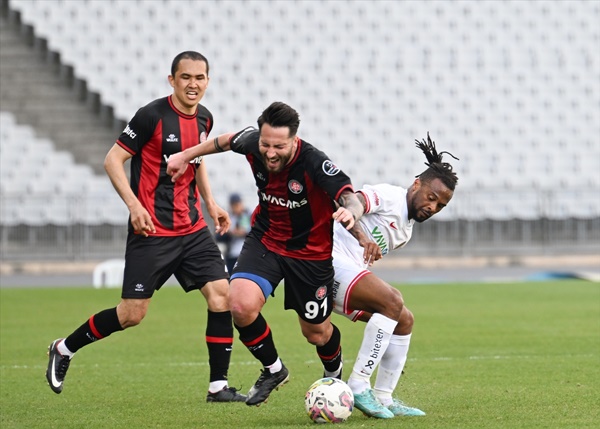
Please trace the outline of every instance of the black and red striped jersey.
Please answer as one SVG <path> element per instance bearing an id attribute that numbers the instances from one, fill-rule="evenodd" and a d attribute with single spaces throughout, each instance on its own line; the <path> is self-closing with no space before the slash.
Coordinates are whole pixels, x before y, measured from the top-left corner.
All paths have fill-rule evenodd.
<path id="1" fill-rule="evenodd" d="M 337 167 L 324 153 L 305 141 L 299 140 L 295 155 L 280 173 L 269 173 L 264 164 L 259 149 L 259 130 L 249 127 L 232 136 L 230 142 L 232 151 L 245 155 L 252 169 L 258 189 L 259 202 L 252 215 L 252 229 L 268 249 L 283 256 L 311 260 L 325 260 L 331 257 L 333 238 L 333 224 L 332 215 L 335 209 L 334 203 L 344 190 L 353 190 L 350 178 Z"/>
<path id="2" fill-rule="evenodd" d="M 199 230 L 206 226 L 202 213 L 195 178 L 196 168 L 202 160 L 195 160 L 191 162 L 194 168 L 188 168 L 175 184 L 167 173 L 167 164 L 169 156 L 198 144 L 201 132 L 209 133 L 213 126 L 213 116 L 207 108 L 199 104 L 195 115 L 187 115 L 177 110 L 169 96 L 155 100 L 138 110 L 118 139 L 116 143 L 133 155 L 131 162 L 130 184 L 133 191 L 143 206 L 148 210 L 156 229 L 156 236 L 176 236 L 185 235 Z M 133 230 L 129 221 L 129 229 Z"/>

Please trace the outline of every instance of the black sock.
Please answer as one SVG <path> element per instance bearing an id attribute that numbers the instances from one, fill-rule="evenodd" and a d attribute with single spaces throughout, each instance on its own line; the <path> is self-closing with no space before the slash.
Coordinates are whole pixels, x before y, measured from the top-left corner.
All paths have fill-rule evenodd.
<path id="1" fill-rule="evenodd" d="M 114 332 L 123 330 L 118 319 L 116 307 L 104 310 L 92 316 L 83 324 L 65 339 L 65 344 L 68 349 L 74 353 L 84 346 L 108 336 Z"/>
<path id="2" fill-rule="evenodd" d="M 230 311 L 220 312 L 213 312 L 208 310 L 207 324 L 206 329 L 206 341 L 209 355 L 210 377 L 210 382 L 221 380 L 227 380 L 227 376 L 230 360 L 233 342 L 233 330 L 232 319 Z"/>
<path id="3" fill-rule="evenodd" d="M 277 361 L 278 355 L 273 340 L 271 331 L 264 317 L 259 313 L 258 317 L 250 325 L 243 327 L 235 326 L 239 333 L 239 337 L 242 342 L 254 356 L 256 358 L 265 366 L 271 365 Z"/>
<path id="4" fill-rule="evenodd" d="M 321 360 L 326 371 L 330 372 L 334 372 L 338 370 L 340 366 L 342 358 L 341 341 L 341 334 L 338 328 L 332 324 L 333 328 L 333 332 L 331 338 L 325 345 L 316 347 L 318 355 Z"/>

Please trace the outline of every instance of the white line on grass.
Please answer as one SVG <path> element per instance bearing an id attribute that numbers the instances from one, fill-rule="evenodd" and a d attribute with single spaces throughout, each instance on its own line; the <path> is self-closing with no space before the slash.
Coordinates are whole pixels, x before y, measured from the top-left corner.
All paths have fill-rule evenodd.
<path id="1" fill-rule="evenodd" d="M 504 355 L 482 356 L 450 357 L 412 358 L 407 359 L 409 362 L 426 361 L 450 361 L 473 360 L 517 360 L 564 357 L 569 358 L 591 358 L 598 357 L 594 354 L 563 354 L 559 355 Z M 162 363 L 151 362 L 124 363 L 118 364 L 110 363 L 111 368 L 117 366 L 126 367 L 145 367 L 162 366 Z M 164 366 L 177 367 L 181 367 L 188 366 L 192 367 L 199 366 L 208 366 L 208 361 L 199 361 L 197 362 L 187 362 L 165 363 Z M 0 370 L 17 369 L 45 369 L 46 365 L 0 365 Z M 232 366 L 240 365 L 245 366 L 259 365 L 258 361 L 254 360 L 252 361 L 232 362 Z M 103 365 L 97 364 L 83 364 L 77 366 L 82 368 L 89 367 L 100 367 Z M 317 364 L 321 361 L 313 360 L 306 360 L 302 364 Z M 353 363 L 354 360 L 344 359 L 345 363 Z"/>

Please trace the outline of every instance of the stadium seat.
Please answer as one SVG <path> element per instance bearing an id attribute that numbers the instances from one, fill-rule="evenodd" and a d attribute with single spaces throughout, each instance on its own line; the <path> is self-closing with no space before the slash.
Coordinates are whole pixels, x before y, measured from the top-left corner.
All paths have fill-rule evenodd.
<path id="1" fill-rule="evenodd" d="M 140 106 L 171 91 L 166 81 L 171 58 L 185 46 L 180 29 L 190 30 L 211 62 L 211 84 L 203 103 L 215 113 L 215 135 L 255 123 L 256 117 L 269 102 L 279 99 L 299 108 L 302 120 L 300 135 L 321 148 L 349 173 L 355 184 L 408 181 L 408 172 L 424 167 L 417 151 L 415 160 L 413 140 L 431 131 L 440 148 L 456 154 L 462 161 L 452 162 L 465 189 L 539 190 L 585 185 L 600 190 L 597 156 L 600 151 L 600 127 L 598 99 L 600 92 L 600 54 L 597 48 L 600 8 L 593 2 L 418 2 L 249 1 L 238 4 L 208 0 L 202 4 L 202 24 L 175 3 L 144 0 L 66 2 L 43 0 L 12 0 L 9 7 L 18 9 L 39 35 L 48 38 L 49 46 L 75 67 L 76 73 L 112 107 L 117 117 L 127 122 Z M 211 174 L 213 189 L 227 192 L 238 185 L 230 177 L 243 177 L 248 167 L 242 162 L 230 164 L 216 156 L 210 166 L 232 174 Z M 254 199 L 252 182 L 240 192 Z M 114 16 L 118 16 L 128 25 L 115 25 Z M 463 159 L 468 152 L 476 155 L 470 161 Z M 578 153 L 592 154 L 574 161 Z"/>
<path id="2" fill-rule="evenodd" d="M 122 286 L 125 261 L 121 259 L 109 259 L 100 263 L 94 268 L 92 276 L 93 284 L 93 288 L 118 288 Z"/>

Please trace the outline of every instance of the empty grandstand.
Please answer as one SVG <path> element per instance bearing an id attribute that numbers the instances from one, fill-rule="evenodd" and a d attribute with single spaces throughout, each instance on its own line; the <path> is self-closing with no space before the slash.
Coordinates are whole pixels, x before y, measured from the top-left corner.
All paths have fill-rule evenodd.
<path id="1" fill-rule="evenodd" d="M 304 1 L 2 0 L 0 71 L 1 245 L 3 259 L 52 258 L 80 259 L 121 256 L 128 213 L 101 169 L 104 155 L 138 107 L 170 92 L 167 79 L 171 59 L 182 50 L 198 50 L 209 58 L 211 81 L 203 102 L 215 115 L 214 135 L 253 125 L 261 111 L 274 100 L 286 101 L 301 113 L 300 136 L 322 148 L 351 176 L 355 185 L 385 182 L 406 186 L 426 167 L 414 141 L 430 135 L 440 148 L 456 155 L 461 161 L 451 161 L 460 177 L 454 199 L 445 210 L 425 225 L 405 252 L 447 254 L 597 252 L 600 234 L 600 1 Z M 225 207 L 229 193 L 239 192 L 250 202 L 255 200 L 253 179 L 243 158 L 230 153 L 207 158 L 214 195 Z"/>

